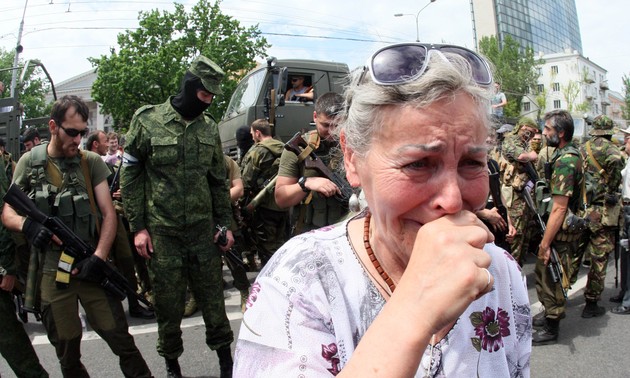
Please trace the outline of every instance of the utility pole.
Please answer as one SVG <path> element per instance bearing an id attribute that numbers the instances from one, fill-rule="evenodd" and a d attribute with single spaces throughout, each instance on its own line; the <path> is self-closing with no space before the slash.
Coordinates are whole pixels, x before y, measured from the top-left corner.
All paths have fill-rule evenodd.
<path id="1" fill-rule="evenodd" d="M 25 14 L 27 8 L 28 0 L 25 0 L 25 5 L 19 29 L 17 43 L 15 50 L 15 57 L 13 65 L 11 85 L 10 88 L 10 97 L 15 98 L 15 91 L 17 80 L 17 74 L 19 59 L 19 54 L 24 50 L 21 44 L 21 40 L 23 31 Z"/>

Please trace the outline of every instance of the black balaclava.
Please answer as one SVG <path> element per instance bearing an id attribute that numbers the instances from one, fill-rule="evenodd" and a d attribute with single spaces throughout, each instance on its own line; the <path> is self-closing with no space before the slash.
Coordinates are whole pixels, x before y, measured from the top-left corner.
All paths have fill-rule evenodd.
<path id="1" fill-rule="evenodd" d="M 180 92 L 170 100 L 173 107 L 184 119 L 191 120 L 202 114 L 210 105 L 198 99 L 197 94 L 198 90 L 202 90 L 207 91 L 198 77 L 194 75 L 189 71 L 187 71 L 182 81 Z"/>

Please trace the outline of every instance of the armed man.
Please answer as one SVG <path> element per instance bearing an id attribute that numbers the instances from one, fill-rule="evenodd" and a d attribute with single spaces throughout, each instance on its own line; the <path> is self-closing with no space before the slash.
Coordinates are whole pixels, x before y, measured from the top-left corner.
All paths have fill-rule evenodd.
<path id="1" fill-rule="evenodd" d="M 10 234 L 4 226 L 0 224 L 0 349 L 0 353 L 5 359 L 17 377 L 34 378 L 45 378 L 49 376 L 40 363 L 29 338 L 22 325 L 16 317 L 16 310 L 12 294 L 17 280 L 16 251 L 15 246 Z M 8 187 L 8 180 L 4 172 L 4 161 L 0 159 L 0 205 Z"/>
<path id="2" fill-rule="evenodd" d="M 518 122 L 513 132 L 505 137 L 502 147 L 502 155 L 504 163 L 502 168 L 503 174 L 503 186 L 502 190 L 510 217 L 516 230 L 516 234 L 511 243 L 511 253 L 517 262 L 522 265 L 523 254 L 527 252 L 528 240 L 526 227 L 529 223 L 533 215 L 526 205 L 523 195 L 523 190 L 530 190 L 525 186 L 532 178 L 528 175 L 526 165 L 533 166 L 537 159 L 537 153 L 529 148 L 529 142 L 538 131 L 538 127 L 532 119 L 523 116 Z"/>
<path id="3" fill-rule="evenodd" d="M 277 204 L 281 209 L 299 205 L 292 221 L 295 225 L 294 235 L 338 222 L 347 212 L 348 204 L 339 200 L 338 196 L 341 192 L 341 188 L 328 178 L 324 177 L 317 171 L 313 169 L 305 169 L 304 161 L 311 158 L 295 151 L 284 150 L 282 154 L 275 190 L 275 199 Z M 336 117 L 343 107 L 343 98 L 338 94 L 330 92 L 319 97 L 316 102 L 313 117 L 317 129 L 309 132 L 304 136 L 307 146 L 320 160 L 334 172 L 343 167 L 343 159 L 338 140 L 332 135 L 337 123 Z"/>
<path id="4" fill-rule="evenodd" d="M 50 143 L 36 146 L 19 159 L 14 175 L 14 184 L 31 198 L 40 211 L 49 215 L 58 215 L 62 222 L 84 241 L 96 246 L 94 254 L 77 264 L 62 250 L 58 239 L 45 227 L 30 218 L 21 216 L 6 202 L 3 208 L 2 221 L 9 230 L 23 232 L 42 260 L 41 299 L 42 320 L 50 341 L 56 350 L 64 377 L 90 377 L 81 361 L 80 345 L 82 333 L 78 303 L 79 299 L 94 331 L 106 341 L 111 349 L 120 358 L 120 368 L 125 377 L 151 377 L 151 373 L 128 331 L 128 326 L 121 302 L 107 294 L 96 280 L 109 253 L 116 231 L 116 213 L 111 200 L 107 178 L 110 172 L 100 156 L 92 152 L 79 150 L 80 139 L 88 133 L 87 122 L 90 111 L 84 101 L 75 96 L 64 96 L 53 104 L 49 126 L 51 137 Z"/>
<path id="5" fill-rule="evenodd" d="M 619 149 L 611 141 L 614 123 L 610 118 L 604 115 L 600 115 L 593 120 L 593 128 L 590 132 L 591 138 L 581 146 L 580 151 L 582 157 L 586 181 L 586 206 L 583 217 L 589 220 L 589 227 L 583 240 L 586 246 L 583 252 L 590 257 L 591 263 L 584 295 L 586 303 L 582 313 L 582 318 L 588 318 L 602 316 L 607 310 L 597 304 L 603 290 L 609 254 L 614 251 L 619 229 L 619 221 L 621 210 L 619 187 L 622 179 L 621 172 L 624 167 L 624 160 Z M 579 268 L 579 259 L 575 259 L 574 269 Z"/>
<path id="6" fill-rule="evenodd" d="M 158 324 L 157 352 L 165 358 L 168 377 L 182 377 L 178 358 L 183 352 L 182 332 L 180 327 L 185 307 L 186 288 L 188 283 L 202 313 L 206 329 L 206 344 L 218 354 L 222 378 L 232 377 L 231 346 L 233 335 L 225 310 L 222 273 L 222 251 L 228 251 L 234 242 L 232 231 L 226 231 L 227 243 L 221 246 L 216 245 L 220 232 L 216 231 L 215 226 L 230 227 L 232 212 L 225 180 L 226 172 L 218 129 L 214 120 L 204 112 L 211 104 L 215 96 L 222 94 L 221 82 L 225 74 L 214 62 L 203 56 L 198 56 L 192 62 L 182 81 L 179 94 L 169 97 L 163 104 L 145 106 L 136 111 L 127 134 L 121 182 L 123 202 L 138 253 L 148 260 L 154 296 L 154 307 Z"/>
<path id="7" fill-rule="evenodd" d="M 288 211 L 278 206 L 275 201 L 274 194 L 274 180 L 277 176 L 279 167 L 280 159 L 284 149 L 284 144 L 272 137 L 270 123 L 264 119 L 258 119 L 251 124 L 251 134 L 255 143 L 245 156 L 241 165 L 241 173 L 246 196 L 246 201 L 244 211 L 252 211 L 254 214 L 248 214 L 249 229 L 258 230 L 264 234 L 264 240 L 260 240 L 255 247 L 264 266 L 271 256 L 287 239 L 288 217 Z M 252 205 L 252 200 L 256 197 L 260 198 L 254 209 L 247 209 L 248 205 Z"/>
<path id="8" fill-rule="evenodd" d="M 572 142 L 574 130 L 573 118 L 566 110 L 555 110 L 546 114 L 544 118 L 545 122 L 543 134 L 549 146 L 557 148 L 549 164 L 548 175 L 545 177 L 548 181 L 553 202 L 543 237 L 538 249 L 538 256 L 535 267 L 536 281 L 536 289 L 539 300 L 545 306 L 545 311 L 538 316 L 534 317 L 533 326 L 538 329 L 533 335 L 532 340 L 533 345 L 543 345 L 557 342 L 560 320 L 565 317 L 565 311 L 566 299 L 561 276 L 555 283 L 550 270 L 546 268 L 550 262 L 553 247 L 556 251 L 565 275 L 564 280 L 566 282 L 570 272 L 566 262 L 577 252 L 578 242 L 581 232 L 574 233 L 570 230 L 564 230 L 563 225 L 569 209 L 573 214 L 578 211 L 581 201 L 581 189 L 583 177 L 582 161 L 579 152 Z"/>

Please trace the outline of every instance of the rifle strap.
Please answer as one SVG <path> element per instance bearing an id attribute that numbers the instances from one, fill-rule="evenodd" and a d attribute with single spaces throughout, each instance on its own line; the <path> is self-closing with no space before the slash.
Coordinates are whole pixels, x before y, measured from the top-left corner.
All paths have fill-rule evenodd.
<path id="1" fill-rule="evenodd" d="M 590 140 L 585 143 L 585 145 L 588 155 L 589 161 L 593 164 L 598 171 L 599 174 L 603 177 L 606 182 L 608 182 L 609 178 L 608 174 L 607 173 L 602 167 L 596 159 L 593 154 L 591 146 Z"/>
<path id="2" fill-rule="evenodd" d="M 81 153 L 81 167 L 85 182 L 90 204 L 91 211 L 95 219 L 96 228 L 99 235 L 100 233 L 100 222 L 96 208 L 95 201 L 92 184 L 90 172 L 87 160 L 86 153 Z"/>

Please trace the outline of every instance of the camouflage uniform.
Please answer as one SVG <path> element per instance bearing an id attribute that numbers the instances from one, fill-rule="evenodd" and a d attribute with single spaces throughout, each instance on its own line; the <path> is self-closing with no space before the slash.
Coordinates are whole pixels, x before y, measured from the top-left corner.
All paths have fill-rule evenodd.
<path id="1" fill-rule="evenodd" d="M 590 220 L 589 231 L 584 234 L 585 253 L 591 257 L 591 263 L 584 295 L 587 301 L 594 302 L 598 301 L 603 290 L 608 258 L 615 247 L 615 233 L 619 232 L 619 217 L 621 209 L 620 197 L 618 191 L 621 181 L 621 172 L 624 164 L 622 155 L 612 142 L 601 136 L 608 135 L 613 135 L 613 123 L 608 117 L 600 116 L 593 122 L 593 129 L 590 133 L 591 139 L 580 148 L 584 166 L 585 174 L 589 181 L 586 183 L 588 206 L 582 215 Z M 579 268 L 579 259 L 577 259 L 574 269 Z"/>
<path id="2" fill-rule="evenodd" d="M 278 174 L 279 165 L 277 161 L 282 154 L 284 149 L 283 143 L 273 138 L 269 138 L 255 144 L 245 156 L 241 165 L 242 169 L 242 176 L 246 197 L 251 201 L 265 186 L 271 180 Z M 263 265 L 279 247 L 283 245 L 287 238 L 288 211 L 279 207 L 275 201 L 273 188 L 267 191 L 263 199 L 252 215 L 250 227 L 260 232 L 265 240 L 258 240 L 257 249 Z"/>
<path id="3" fill-rule="evenodd" d="M 11 293 L 0 289 L 0 352 L 16 375 L 20 377 L 33 378 L 48 377 L 48 373 L 44 370 L 22 325 L 17 319 L 15 305 Z M 0 224 L 0 276 L 7 275 L 16 275 L 15 252 L 15 246 L 9 232 Z M 2 199 L 8 187 L 8 181 L 4 172 L 0 172 L 0 206 L 4 205 Z M 4 162 L 0 160 L 0 170 L 4 170 Z"/>
<path id="4" fill-rule="evenodd" d="M 58 288 L 56 277 L 59 262 L 62 251 L 61 247 L 51 242 L 39 255 L 42 263 L 41 296 L 42 323 L 46 329 L 49 340 L 56 350 L 64 377 L 90 377 L 80 359 L 80 346 L 82 334 L 82 327 L 78 314 L 79 310 L 78 303 L 79 299 L 93 330 L 105 340 L 113 352 L 119 357 L 121 370 L 125 376 L 150 377 L 151 373 L 128 330 L 128 326 L 124 310 L 120 301 L 108 295 L 99 283 L 71 278 L 66 288 Z M 14 183 L 32 198 L 40 210 L 48 215 L 56 211 L 61 220 L 85 241 L 95 246 L 98 242 L 95 217 L 90 210 L 89 195 L 85 189 L 88 181 L 84 175 L 81 166 L 82 154 L 87 163 L 91 183 L 94 187 L 106 180 L 110 172 L 100 156 L 90 151 L 82 151 L 74 158 L 53 158 L 47 155 L 47 144 L 41 144 L 22 156 L 17 164 L 14 175 Z M 62 172 L 64 179 L 61 185 L 55 184 L 55 171 Z M 53 194 L 55 206 L 49 206 Z M 50 187 L 58 187 L 57 194 Z"/>
<path id="5" fill-rule="evenodd" d="M 234 287 L 241 291 L 241 294 L 248 293 L 250 285 L 245 269 L 242 267 L 231 264 L 229 259 L 225 259 L 228 267 L 230 269 L 233 279 L 233 283 Z M 240 169 L 237 163 L 233 159 L 226 155 L 224 157 L 226 168 L 226 186 L 231 188 L 231 184 L 234 180 L 241 179 Z M 232 231 L 235 239 L 235 243 L 233 249 L 240 252 L 243 245 L 242 240 L 242 236 L 239 230 L 237 222 L 234 215 L 234 210 L 235 203 L 232 206 L 232 219 L 230 224 L 230 228 Z"/>
<path id="6" fill-rule="evenodd" d="M 523 153 L 528 152 L 528 143 L 522 140 L 516 132 L 505 137 L 502 147 L 502 160 L 503 182 L 502 193 L 506 201 L 506 205 L 510 217 L 516 230 L 516 234 L 511 244 L 511 253 L 517 262 L 522 265 L 522 260 L 523 254 L 527 252 L 528 241 L 526 229 L 533 215 L 526 203 L 523 194 L 523 190 L 528 190 L 524 187 L 530 179 L 523 169 L 524 163 L 516 161 L 517 157 Z"/>
<path id="7" fill-rule="evenodd" d="M 553 171 L 550 182 L 551 194 L 569 197 L 569 207 L 573 212 L 577 212 L 581 199 L 581 183 L 583 175 L 581 157 L 569 151 L 576 150 L 571 142 L 563 148 L 557 149 L 552 157 Z M 564 317 L 566 301 L 562 292 L 561 284 L 553 282 L 546 266 L 541 259 L 537 259 L 535 268 L 536 280 L 536 289 L 539 299 L 544 306 L 547 319 L 558 320 Z M 565 241 L 558 240 L 563 236 L 562 232 L 558 232 L 553 242 L 553 246 L 556 250 L 566 273 L 569 277 L 571 274 L 569 261 L 577 252 L 577 240 Z"/>
<path id="8" fill-rule="evenodd" d="M 343 204 L 334 197 L 327 197 L 315 192 L 310 192 L 305 198 L 302 203 L 294 208 L 293 217 L 291 221 L 294 228 L 293 235 L 297 234 L 329 225 L 334 224 L 341 220 L 347 212 L 347 204 Z M 314 151 L 324 164 L 325 164 L 334 172 L 340 169 L 343 164 L 342 159 L 342 155 L 337 142 L 326 141 L 320 140 L 317 131 L 313 130 L 303 136 L 304 141 L 316 147 Z M 304 164 L 299 162 L 296 154 L 288 150 L 284 150 L 281 156 L 279 171 L 277 176 L 286 177 L 291 177 L 297 179 L 302 176 L 307 177 L 316 177 L 320 176 L 318 171 L 311 169 L 305 169 Z"/>
<path id="9" fill-rule="evenodd" d="M 233 342 L 233 334 L 225 310 L 222 273 L 222 254 L 213 241 L 216 224 L 230 225 L 232 215 L 228 189 L 225 184 L 226 171 L 218 129 L 214 119 L 203 113 L 187 121 L 173 106 L 174 96 L 162 104 L 142 107 L 134 115 L 126 138 L 125 161 L 121 174 L 121 190 L 125 209 L 132 233 L 147 229 L 151 237 L 154 252 L 148 261 L 154 296 L 154 307 L 158 324 L 157 352 L 168 360 L 176 360 L 183 352 L 181 325 L 185 304 L 186 288 L 188 283 L 202 313 L 206 328 L 206 344 L 213 350 L 225 350 Z M 206 89 L 220 95 L 219 84 L 224 72 L 205 57 L 199 57 L 193 62 L 187 75 L 200 79 Z"/>

